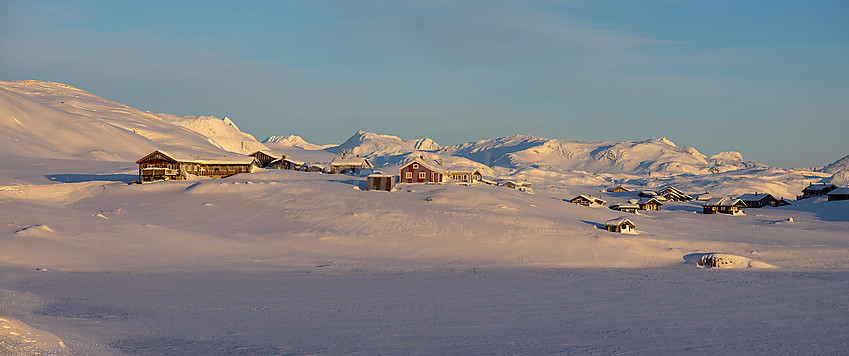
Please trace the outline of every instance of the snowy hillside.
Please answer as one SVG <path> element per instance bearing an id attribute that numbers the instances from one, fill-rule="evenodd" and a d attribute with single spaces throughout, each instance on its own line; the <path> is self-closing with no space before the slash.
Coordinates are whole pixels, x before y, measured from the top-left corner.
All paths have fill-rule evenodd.
<path id="1" fill-rule="evenodd" d="M 97 96 L 88 92 L 61 83 L 28 80 L 24 81 L 0 81 L 0 123 L 4 137 L 3 147 L 5 152 L 13 152 L 17 155 L 50 158 L 70 158 L 133 161 L 157 148 L 177 153 L 220 156 L 232 152 L 243 154 L 264 147 L 251 136 L 241 132 L 229 120 L 225 121 L 213 117 L 181 116 L 145 112 Z"/>

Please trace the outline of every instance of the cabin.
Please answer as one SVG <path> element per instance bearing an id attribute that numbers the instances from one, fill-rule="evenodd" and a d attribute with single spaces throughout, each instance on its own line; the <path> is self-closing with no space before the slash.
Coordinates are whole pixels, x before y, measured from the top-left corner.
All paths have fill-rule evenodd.
<path id="1" fill-rule="evenodd" d="M 650 198 L 654 197 L 658 195 L 655 191 L 646 190 L 638 193 L 637 196 L 643 198 Z"/>
<path id="2" fill-rule="evenodd" d="M 260 166 L 255 157 L 249 156 L 223 157 L 203 159 L 178 156 L 170 154 L 160 150 L 156 150 L 135 162 L 139 165 L 139 182 L 146 182 L 160 180 L 185 180 L 191 175 L 219 178 L 225 177 L 240 173 L 251 173 L 253 169 Z"/>
<path id="3" fill-rule="evenodd" d="M 268 151 L 259 150 L 249 155 L 255 158 L 258 163 L 260 168 L 264 168 L 269 167 L 272 162 L 278 160 L 277 155 Z M 283 159 L 287 156 L 281 155 Z"/>
<path id="4" fill-rule="evenodd" d="M 618 186 L 613 188 L 608 189 L 608 192 L 629 192 L 630 190 L 626 188 L 621 185 Z"/>
<path id="5" fill-rule="evenodd" d="M 612 219 L 604 223 L 607 231 L 619 233 L 634 234 L 636 233 L 635 224 L 628 219 L 623 217 L 619 217 L 621 218 Z"/>
<path id="6" fill-rule="evenodd" d="M 827 195 L 830 192 L 838 188 L 835 184 L 815 184 L 811 183 L 808 187 L 804 188 L 801 195 L 797 196 L 797 200 L 814 197 Z"/>
<path id="7" fill-rule="evenodd" d="M 342 158 L 334 158 L 329 164 L 329 173 L 334 174 L 352 174 L 359 175 L 363 173 L 372 171 L 374 167 L 367 158 L 362 157 L 346 158 L 344 154 Z"/>
<path id="8" fill-rule="evenodd" d="M 668 186 L 658 192 L 658 196 L 662 196 L 664 198 L 668 201 L 689 201 L 693 199 L 692 197 L 672 186 Z"/>
<path id="9" fill-rule="evenodd" d="M 284 156 L 284 158 L 278 159 L 273 161 L 269 164 L 269 168 L 281 169 L 294 170 L 301 170 L 304 165 L 304 162 L 295 160 Z"/>
<path id="10" fill-rule="evenodd" d="M 624 203 L 620 204 L 615 204 L 611 206 L 610 205 L 610 209 L 628 213 L 637 214 L 637 210 L 641 209 L 639 208 L 641 207 L 637 204 L 633 203 Z"/>
<path id="11" fill-rule="evenodd" d="M 759 208 L 767 206 L 771 206 L 774 207 L 779 206 L 788 205 L 788 203 L 782 199 L 775 198 L 773 195 L 765 193 L 760 194 L 757 193 L 753 194 L 745 194 L 740 196 L 739 199 L 743 201 L 747 208 Z"/>
<path id="12" fill-rule="evenodd" d="M 478 170 L 474 168 L 455 168 L 448 171 L 448 175 L 450 179 L 462 182 L 469 183 L 480 181 L 483 177 L 482 173 Z"/>
<path id="13" fill-rule="evenodd" d="M 833 190 L 827 194 L 828 200 L 828 201 L 832 201 L 849 200 L 849 188 L 838 188 Z"/>
<path id="14" fill-rule="evenodd" d="M 707 191 L 701 194 L 699 194 L 694 198 L 698 201 L 707 201 L 715 197 Z"/>
<path id="15" fill-rule="evenodd" d="M 447 178 L 448 172 L 438 162 L 430 160 L 425 160 L 421 155 L 418 159 L 417 157 L 400 168 L 400 177 L 399 182 L 404 183 L 444 183 Z"/>
<path id="16" fill-rule="evenodd" d="M 368 191 L 372 191 L 376 190 L 383 191 L 393 191 L 395 180 L 395 176 L 378 173 L 374 173 L 367 176 L 367 183 L 366 187 Z"/>
<path id="17" fill-rule="evenodd" d="M 591 206 L 595 206 L 597 205 L 602 206 L 606 204 L 606 201 L 592 196 L 584 195 L 580 195 L 568 201 L 579 205 L 587 206 L 587 207 Z"/>
<path id="18" fill-rule="evenodd" d="M 636 204 L 638 205 L 640 210 L 646 210 L 657 211 L 661 210 L 663 204 L 660 201 L 656 196 L 651 198 L 643 198 L 639 200 Z"/>
<path id="19" fill-rule="evenodd" d="M 326 167 L 322 164 L 318 163 L 312 163 L 308 164 L 305 164 L 303 167 L 305 172 L 316 172 L 323 173 L 326 171 Z"/>
<path id="20" fill-rule="evenodd" d="M 518 182 L 511 180 L 505 180 L 507 181 L 500 182 L 499 185 L 502 185 L 508 188 L 524 191 L 528 190 L 532 187 L 530 182 L 521 181 L 523 182 Z"/>
<path id="21" fill-rule="evenodd" d="M 707 201 L 703 206 L 703 214 L 712 214 L 719 213 L 733 215 L 737 215 L 743 213 L 742 209 L 746 207 L 746 204 L 740 199 L 733 199 L 729 197 L 724 197 L 720 198 L 714 198 Z"/>

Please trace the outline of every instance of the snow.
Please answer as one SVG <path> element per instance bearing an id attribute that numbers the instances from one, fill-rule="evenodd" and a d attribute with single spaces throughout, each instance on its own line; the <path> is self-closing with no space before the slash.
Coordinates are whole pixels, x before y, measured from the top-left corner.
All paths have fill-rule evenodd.
<path id="1" fill-rule="evenodd" d="M 686 353 L 839 354 L 849 348 L 849 277 L 849 201 L 827 201 L 826 196 L 801 200 L 787 206 L 757 209 L 736 217 L 701 214 L 703 201 L 665 202 L 662 210 L 627 216 L 639 229 L 639 235 L 612 234 L 604 229 L 605 222 L 622 218 L 622 212 L 563 203 L 562 198 L 591 193 L 607 201 L 628 201 L 640 192 L 673 185 L 687 194 L 709 191 L 716 197 L 755 192 L 792 196 L 829 176 L 751 165 L 712 174 L 710 161 L 733 157 L 710 157 L 662 138 L 635 142 L 591 142 L 514 136 L 425 151 L 395 136 L 358 132 L 344 144 L 326 147 L 267 142 L 267 148 L 307 162 L 329 162 L 343 150 L 359 153 L 387 173 L 419 155 L 453 164 L 488 167 L 486 175 L 533 186 L 536 195 L 488 184 L 398 184 L 393 192 L 368 192 L 365 177 L 267 169 L 226 178 L 127 184 L 139 177 L 135 160 L 157 149 L 193 157 L 235 156 L 264 149 L 242 150 L 250 140 L 229 120 L 183 118 L 203 125 L 189 129 L 167 115 L 141 112 L 55 82 L 0 82 L 0 122 L 4 140 L 0 157 L 0 354 L 437 354 Z M 621 184 L 638 188 L 632 192 L 605 192 L 605 188 Z M 40 125 L 68 132 L 37 130 Z"/>

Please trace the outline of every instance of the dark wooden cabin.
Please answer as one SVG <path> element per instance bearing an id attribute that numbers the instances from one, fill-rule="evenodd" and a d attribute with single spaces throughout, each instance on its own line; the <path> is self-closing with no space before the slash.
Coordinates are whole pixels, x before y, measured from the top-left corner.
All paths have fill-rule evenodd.
<path id="1" fill-rule="evenodd" d="M 146 182 L 160 180 L 185 180 L 191 175 L 219 178 L 241 173 L 251 173 L 255 167 L 259 167 L 257 160 L 253 156 L 233 157 L 223 157 L 211 159 L 199 159 L 175 156 L 160 150 L 156 150 L 135 162 L 139 165 L 139 182 Z"/>

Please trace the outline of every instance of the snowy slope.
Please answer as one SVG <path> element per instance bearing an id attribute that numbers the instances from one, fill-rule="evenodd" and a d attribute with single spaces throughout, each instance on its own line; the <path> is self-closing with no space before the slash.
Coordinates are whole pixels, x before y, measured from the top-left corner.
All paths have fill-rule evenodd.
<path id="1" fill-rule="evenodd" d="M 318 150 L 330 147 L 337 146 L 333 144 L 321 145 L 312 144 L 308 142 L 301 137 L 297 135 L 290 135 L 286 136 L 271 136 L 261 142 L 267 144 L 274 144 L 279 147 L 285 146 L 289 146 L 302 149 L 309 150 Z"/>
<path id="2" fill-rule="evenodd" d="M 230 122 L 209 117 L 161 115 L 141 111 L 97 96 L 88 92 L 61 83 L 28 80 L 24 81 L 0 81 L 0 126 L 4 135 L 4 152 L 13 152 L 17 155 L 51 158 L 90 158 L 110 160 L 133 161 L 157 148 L 177 153 L 220 156 L 229 152 L 246 153 L 252 149 L 264 147 L 249 135 L 242 133 Z"/>

